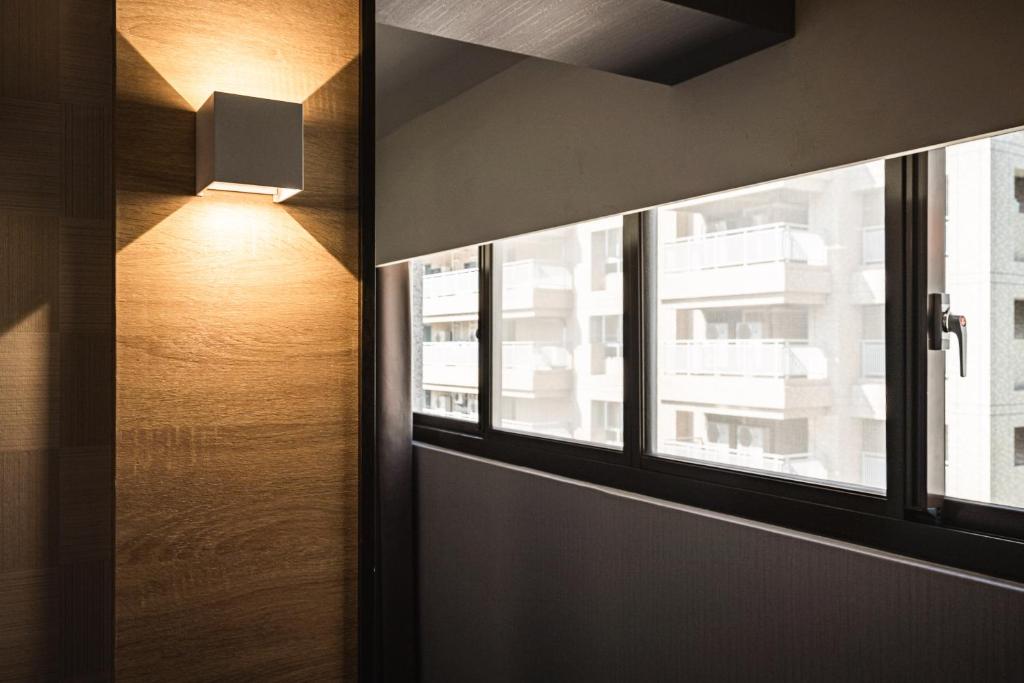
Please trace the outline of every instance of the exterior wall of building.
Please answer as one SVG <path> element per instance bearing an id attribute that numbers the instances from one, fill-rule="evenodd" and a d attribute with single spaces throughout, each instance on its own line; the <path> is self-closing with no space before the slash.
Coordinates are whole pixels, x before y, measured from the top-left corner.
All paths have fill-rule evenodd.
<path id="1" fill-rule="evenodd" d="M 500 371 L 494 412 L 497 425 L 504 429 L 613 445 L 621 444 L 622 420 L 622 340 L 621 219 L 611 218 L 515 238 L 496 244 L 495 287 L 498 293 L 494 364 Z M 477 323 L 477 277 L 476 248 L 433 255 L 412 262 L 414 405 L 418 411 L 451 417 L 475 418 L 479 382 L 475 333 Z"/>
<path id="2" fill-rule="evenodd" d="M 947 354 L 946 406 L 948 430 L 947 493 L 955 497 L 1024 507 L 1024 468 L 1015 452 L 1015 429 L 1024 427 L 1024 339 L 1017 338 L 1015 301 L 1024 299 L 1024 214 L 1018 198 L 1017 178 L 1024 172 L 1024 134 L 1015 133 L 953 146 L 947 149 L 948 205 L 946 276 L 954 310 L 967 316 L 969 323 L 968 377 L 960 379 L 956 354 Z"/>
<path id="3" fill-rule="evenodd" d="M 877 488 L 884 487 L 884 304 L 883 177 L 879 162 L 777 183 L 771 183 L 666 207 L 659 211 L 659 450 L 663 453 Z M 862 398 L 865 393 L 879 394 L 872 405 Z"/>

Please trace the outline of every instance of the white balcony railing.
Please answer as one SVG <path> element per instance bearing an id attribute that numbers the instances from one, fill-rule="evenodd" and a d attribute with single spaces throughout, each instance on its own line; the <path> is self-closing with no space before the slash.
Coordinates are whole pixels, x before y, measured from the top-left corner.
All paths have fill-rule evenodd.
<path id="1" fill-rule="evenodd" d="M 536 301 L 533 295 L 536 290 L 561 290 L 566 293 L 573 288 L 572 274 L 565 264 L 534 259 L 528 259 L 505 263 L 502 270 L 503 303 L 506 308 L 532 307 Z M 476 267 L 461 270 L 440 272 L 424 275 L 422 282 L 423 316 L 428 318 L 442 316 L 466 316 L 478 312 L 479 272 Z"/>
<path id="2" fill-rule="evenodd" d="M 821 349 L 810 346 L 804 341 L 761 339 L 745 339 L 741 340 L 682 340 L 670 343 L 662 357 L 665 365 L 664 370 L 667 374 L 783 378 L 823 378 L 827 376 L 827 360 Z"/>
<path id="3" fill-rule="evenodd" d="M 542 289 L 558 289 L 567 290 L 573 287 L 572 276 L 569 270 L 564 264 L 557 262 L 551 262 L 535 259 L 505 262 L 502 269 L 502 281 L 504 290 L 523 288 Z"/>
<path id="4" fill-rule="evenodd" d="M 519 432 L 560 437 L 571 437 L 571 431 L 567 422 L 563 421 L 533 421 L 506 419 L 501 419 L 501 425 L 502 429 Z"/>
<path id="5" fill-rule="evenodd" d="M 422 283 L 423 308 L 422 313 L 424 317 L 447 316 L 465 316 L 477 313 L 479 306 L 479 272 L 477 268 L 466 268 L 468 269 L 441 272 L 424 275 Z"/>
<path id="6" fill-rule="evenodd" d="M 871 226 L 863 228 L 862 233 L 862 265 L 866 266 L 883 264 L 885 252 L 884 226 Z"/>
<path id="7" fill-rule="evenodd" d="M 441 342 L 424 342 L 423 347 L 423 366 L 464 366 L 469 365 L 475 367 L 478 363 L 478 342 L 443 341 Z"/>
<path id="8" fill-rule="evenodd" d="M 467 292 L 477 293 L 479 286 L 478 268 L 469 268 L 460 270 L 439 272 L 423 276 L 423 299 L 434 299 L 442 297 L 451 296 Z"/>
<path id="9" fill-rule="evenodd" d="M 503 368 L 527 369 L 535 371 L 570 369 L 571 365 L 571 355 L 567 349 L 563 347 L 539 342 L 526 341 L 524 342 L 502 342 L 501 347 L 501 364 Z"/>
<path id="10" fill-rule="evenodd" d="M 445 342 L 427 342 L 422 345 L 422 381 L 424 385 L 452 387 L 464 387 L 475 391 L 479 384 L 478 369 L 478 343 L 472 342 L 443 341 Z"/>
<path id="11" fill-rule="evenodd" d="M 571 368 L 571 354 L 564 347 L 538 342 L 527 341 L 523 342 L 502 342 L 501 347 L 501 365 L 506 368 L 529 369 L 537 371 L 567 369 Z M 425 342 L 422 347 L 424 369 L 446 368 L 450 369 L 471 368 L 475 371 L 478 365 L 478 342 L 441 341 L 443 342 Z"/>
<path id="12" fill-rule="evenodd" d="M 809 231 L 806 226 L 784 223 L 775 223 L 686 237 L 666 244 L 663 249 L 663 269 L 668 272 L 681 272 L 775 262 L 789 262 L 825 265 L 827 261 L 826 250 L 822 237 Z"/>
<path id="13" fill-rule="evenodd" d="M 868 378 L 886 378 L 885 350 L 885 340 L 862 340 L 861 345 L 861 368 L 862 376 Z"/>
<path id="14" fill-rule="evenodd" d="M 867 451 L 861 451 L 861 484 L 872 488 L 885 490 L 886 486 L 886 471 L 887 465 L 886 454 L 882 453 Z"/>
<path id="15" fill-rule="evenodd" d="M 800 474 L 803 468 L 798 465 L 809 461 L 810 457 L 809 453 L 787 454 L 777 454 L 754 450 L 735 449 L 716 444 L 706 444 L 693 441 L 684 441 L 672 440 L 663 443 L 662 450 L 664 455 L 673 455 L 718 464 L 751 468 L 781 473 Z"/>

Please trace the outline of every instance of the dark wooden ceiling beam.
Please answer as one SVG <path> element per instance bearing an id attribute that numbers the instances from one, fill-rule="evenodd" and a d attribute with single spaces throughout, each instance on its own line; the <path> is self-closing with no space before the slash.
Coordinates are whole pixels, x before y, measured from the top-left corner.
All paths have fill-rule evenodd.
<path id="1" fill-rule="evenodd" d="M 468 43 L 672 85 L 788 39 L 794 32 L 794 0 L 585 0 L 475 0 L 377 0 L 376 20 L 382 24 Z"/>
<path id="2" fill-rule="evenodd" d="M 785 38 L 793 37 L 795 30 L 795 0 L 666 0 L 672 3 L 711 14 L 779 34 Z"/>

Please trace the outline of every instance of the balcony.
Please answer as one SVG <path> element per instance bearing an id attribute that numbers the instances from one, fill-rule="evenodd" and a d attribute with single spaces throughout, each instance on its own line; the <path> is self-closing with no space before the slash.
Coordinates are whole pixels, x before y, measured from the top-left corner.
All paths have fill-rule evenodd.
<path id="1" fill-rule="evenodd" d="M 563 421 L 544 421 L 540 422 L 521 420 L 501 419 L 501 429 L 509 431 L 530 434 L 540 435 L 557 438 L 572 438 L 572 433 L 567 422 Z"/>
<path id="2" fill-rule="evenodd" d="M 825 378 L 827 373 L 827 362 L 823 352 L 803 341 L 772 339 L 753 339 L 731 340 L 681 340 L 669 344 L 663 357 L 666 373 L 677 374 L 783 378 L 800 377 Z"/>
<path id="3" fill-rule="evenodd" d="M 506 262 L 502 269 L 501 307 L 503 318 L 550 317 L 563 317 L 573 305 L 573 280 L 571 272 L 561 263 L 548 262 L 536 259 Z"/>
<path id="4" fill-rule="evenodd" d="M 865 486 L 876 489 L 885 490 L 886 486 L 887 474 L 886 454 L 882 453 L 866 451 L 861 451 L 861 483 Z"/>
<path id="5" fill-rule="evenodd" d="M 885 340 L 862 340 L 861 345 L 861 375 L 866 378 L 885 379 L 886 375 Z"/>
<path id="6" fill-rule="evenodd" d="M 478 314 L 479 302 L 479 272 L 477 268 L 435 273 L 424 275 L 422 282 L 422 314 L 425 322 L 445 320 L 475 320 Z"/>
<path id="7" fill-rule="evenodd" d="M 564 316 L 573 304 L 573 282 L 571 272 L 562 264 L 533 259 L 505 263 L 502 270 L 502 306 L 504 318 Z M 479 307 L 479 271 L 475 268 L 435 273 L 423 276 L 422 301 L 424 322 L 435 322 L 477 319 Z M 621 293 L 621 276 L 610 278 L 612 286 L 618 285 Z"/>
<path id="8" fill-rule="evenodd" d="M 548 344 L 532 342 L 504 342 L 501 346 L 502 394 L 514 396 L 554 396 L 566 394 L 572 387 L 571 355 L 565 348 Z M 422 383 L 424 388 L 438 391 L 477 392 L 479 384 L 478 373 L 478 344 L 474 342 L 427 342 L 422 345 L 423 360 Z"/>
<path id="9" fill-rule="evenodd" d="M 567 394 L 573 387 L 573 374 L 571 368 L 571 355 L 564 347 L 536 342 L 503 342 L 501 345 L 502 395 L 528 397 L 559 396 Z"/>
<path id="10" fill-rule="evenodd" d="M 884 259 L 885 255 L 884 226 L 870 226 L 862 229 L 862 254 L 861 263 L 863 267 L 854 272 L 851 278 L 850 289 L 850 296 L 853 302 L 860 304 L 883 304 L 885 300 L 885 280 Z"/>
<path id="11" fill-rule="evenodd" d="M 884 340 L 861 340 L 861 380 L 852 386 L 849 408 L 851 416 L 865 419 L 886 420 L 886 383 L 885 344 Z"/>
<path id="12" fill-rule="evenodd" d="M 621 315 L 623 300 L 623 274 L 620 270 L 591 278 L 591 288 L 587 295 L 587 307 L 590 315 Z"/>
<path id="13" fill-rule="evenodd" d="M 883 225 L 866 227 L 862 229 L 862 265 L 867 266 L 880 266 L 884 264 L 885 248 L 885 234 Z"/>
<path id="14" fill-rule="evenodd" d="M 754 414 L 760 411 L 782 412 L 785 417 L 807 416 L 828 408 L 832 401 L 827 379 L 827 360 L 823 351 L 803 341 L 770 339 L 742 340 L 682 340 L 665 345 L 659 357 L 662 399 L 684 403 L 736 407 L 736 414 Z"/>
<path id="15" fill-rule="evenodd" d="M 694 441 L 671 440 L 662 443 L 658 455 L 663 457 L 694 460 L 712 464 L 812 477 L 825 477 L 826 473 L 824 466 L 813 459 L 809 453 L 787 454 L 777 454 L 756 450 L 735 449 L 716 444 L 706 444 Z"/>
<path id="16" fill-rule="evenodd" d="M 586 377 L 581 377 L 579 381 L 586 382 L 586 393 L 592 400 L 613 401 L 621 401 L 623 396 L 624 378 L 624 363 L 621 355 L 610 357 L 606 356 L 605 345 L 596 344 L 591 346 L 591 356 L 590 371 Z"/>
<path id="17" fill-rule="evenodd" d="M 447 342 L 425 342 L 422 347 L 422 383 L 425 389 L 444 391 L 468 391 L 477 392 L 479 384 L 478 373 L 478 344 L 474 342 Z"/>
<path id="18" fill-rule="evenodd" d="M 660 295 L 663 300 L 680 300 L 684 305 L 690 301 L 691 307 L 737 304 L 810 304 L 823 303 L 831 287 L 827 263 L 827 249 L 821 236 L 809 231 L 806 226 L 784 223 L 774 223 L 683 238 L 662 245 Z"/>

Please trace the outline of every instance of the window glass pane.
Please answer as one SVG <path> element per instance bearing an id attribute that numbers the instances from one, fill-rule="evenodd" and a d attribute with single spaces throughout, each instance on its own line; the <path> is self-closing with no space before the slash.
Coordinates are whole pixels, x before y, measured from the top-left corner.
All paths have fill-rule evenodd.
<path id="1" fill-rule="evenodd" d="M 622 349 L 622 219 L 616 217 L 505 239 L 494 244 L 495 347 L 494 352 L 494 426 L 501 429 L 621 447 L 623 380 Z"/>
<path id="2" fill-rule="evenodd" d="M 951 497 L 1024 508 L 1024 281 L 1024 194 L 1021 181 L 1024 167 L 1024 133 L 1017 132 L 947 147 L 946 153 L 947 189 L 945 278 L 951 311 L 968 318 L 967 377 L 960 377 L 957 339 L 951 338 L 946 357 L 946 494 Z"/>
<path id="3" fill-rule="evenodd" d="M 479 295 L 478 247 L 467 247 L 420 258 L 410 262 L 412 354 L 412 405 L 415 412 L 465 420 L 478 420 L 478 346 L 477 339 Z"/>
<path id="4" fill-rule="evenodd" d="M 880 491 L 885 489 L 885 359 L 884 162 L 873 162 L 668 205 L 658 210 L 657 319 L 657 452 L 663 457 L 762 471 L 786 477 L 819 480 L 850 487 Z"/>

